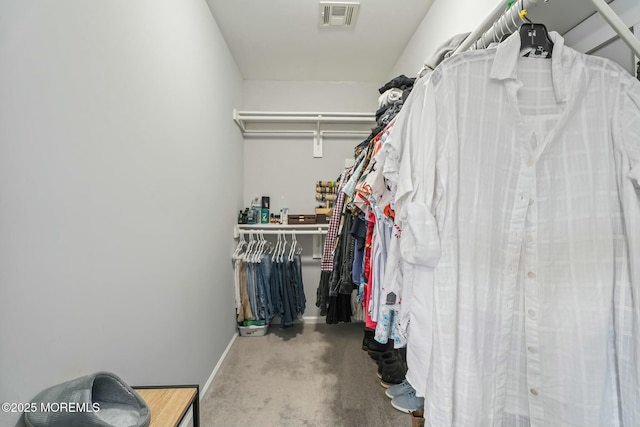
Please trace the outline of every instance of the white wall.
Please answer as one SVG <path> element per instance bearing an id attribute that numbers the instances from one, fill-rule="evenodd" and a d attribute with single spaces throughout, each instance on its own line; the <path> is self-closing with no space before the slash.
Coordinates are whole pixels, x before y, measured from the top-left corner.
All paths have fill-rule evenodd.
<path id="1" fill-rule="evenodd" d="M 324 154 L 322 158 L 313 158 L 312 137 L 280 138 L 264 138 L 246 137 L 244 159 L 244 202 L 248 205 L 254 196 L 270 196 L 272 208 L 278 211 L 282 207 L 288 207 L 292 213 L 314 213 L 315 204 L 315 180 L 335 180 L 342 170 L 345 158 L 353 158 L 353 148 L 364 138 L 346 139 L 328 138 L 324 140 Z M 249 80 L 244 82 L 243 110 L 313 112 L 358 112 L 373 113 L 377 108 L 378 88 L 386 82 L 378 84 L 345 82 L 307 82 L 253 81 Z"/>
<path id="2" fill-rule="evenodd" d="M 244 202 L 247 206 L 254 196 L 270 196 L 272 211 L 279 212 L 280 208 L 288 206 L 290 213 L 312 214 L 316 206 L 315 195 L 315 181 L 320 180 L 336 180 L 344 167 L 344 159 L 353 157 L 353 149 L 363 139 L 324 139 L 324 157 L 313 158 L 312 138 L 246 138 L 244 142 Z M 378 84 L 347 82 L 293 82 L 271 81 L 245 81 L 243 104 L 243 110 L 303 112 L 374 112 L 377 108 L 378 88 L 386 82 Z M 306 316 L 318 316 L 318 311 L 315 306 L 315 293 L 320 276 L 319 261 L 310 259 L 312 251 L 312 238 L 302 237 L 303 255 L 303 277 L 306 297 L 308 301 Z"/>
<path id="3" fill-rule="evenodd" d="M 620 39 L 611 26 L 608 25 L 600 14 L 595 14 L 564 34 L 566 44 L 579 51 L 607 58 L 616 61 L 635 76 L 637 59 L 629 47 Z M 640 38 L 640 3 L 636 0 L 616 0 L 609 4 L 619 18 L 630 28 L 635 28 L 635 36 Z"/>
<path id="4" fill-rule="evenodd" d="M 242 138 L 230 118 L 232 109 L 241 105 L 242 79 L 204 0 L 159 1 L 3 0 L 0 21 L 0 296 L 0 402 L 27 402 L 44 387 L 101 369 L 115 372 L 131 384 L 199 383 L 203 385 L 234 333 L 232 274 L 229 258 L 233 244 L 230 236 L 236 213 L 242 204 Z M 20 415 L 0 413 L 0 426 L 14 426 Z"/>
<path id="5" fill-rule="evenodd" d="M 465 2 L 462 7 L 459 2 L 445 0 L 435 0 L 427 14 L 389 74 L 390 78 L 403 74 L 410 76 L 415 76 L 422 66 L 425 59 L 433 54 L 438 47 L 452 36 L 460 33 L 471 32 L 479 26 L 482 22 L 499 3 L 495 0 L 477 0 Z M 582 11 L 577 11 L 576 16 L 567 16 L 566 20 L 576 23 L 576 27 L 564 34 L 566 44 L 581 52 L 588 52 L 617 36 L 598 13 L 581 23 L 578 15 Z M 630 28 L 640 22 L 640 3 L 636 0 L 614 0 L 610 5 L 613 9 Z M 550 3 L 545 8 L 545 13 L 553 13 L 554 5 Z M 616 53 L 611 55 L 611 59 L 615 59 L 620 55 Z M 588 10 L 591 4 L 583 6 Z"/>
<path id="6" fill-rule="evenodd" d="M 395 64 L 389 76 L 390 78 L 403 74 L 414 78 L 422 67 L 424 60 L 432 55 L 439 46 L 454 35 L 473 31 L 497 5 L 497 0 L 478 0 L 462 2 L 447 0 L 435 0 L 427 14 Z"/>

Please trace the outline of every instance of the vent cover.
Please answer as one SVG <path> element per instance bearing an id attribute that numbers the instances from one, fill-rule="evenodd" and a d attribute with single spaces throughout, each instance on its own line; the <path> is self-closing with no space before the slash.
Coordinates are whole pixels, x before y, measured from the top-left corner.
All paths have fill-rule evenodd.
<path id="1" fill-rule="evenodd" d="M 352 28 L 355 23 L 360 4 L 356 2 L 320 2 L 320 28 Z"/>

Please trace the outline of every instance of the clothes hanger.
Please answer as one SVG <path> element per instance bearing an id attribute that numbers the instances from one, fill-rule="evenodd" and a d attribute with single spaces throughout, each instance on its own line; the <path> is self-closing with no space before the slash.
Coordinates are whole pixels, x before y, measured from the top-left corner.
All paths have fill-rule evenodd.
<path id="1" fill-rule="evenodd" d="M 265 238 L 265 254 L 272 254 L 273 248 L 274 247 L 273 243 L 269 240 L 266 240 Z"/>
<path id="2" fill-rule="evenodd" d="M 298 243 L 297 242 L 295 231 L 292 231 L 292 242 L 289 253 L 288 257 L 288 261 L 291 262 L 293 262 L 294 254 Z"/>
<path id="3" fill-rule="evenodd" d="M 272 251 L 272 260 L 277 263 L 277 258 L 280 248 L 282 244 L 282 233 L 280 230 L 277 235 L 277 241 L 275 246 Z"/>
<path id="4" fill-rule="evenodd" d="M 282 263 L 284 260 L 283 256 L 286 249 L 287 242 L 286 238 L 286 234 L 283 233 L 283 243 L 280 250 L 280 255 L 279 253 L 277 262 Z"/>
<path id="5" fill-rule="evenodd" d="M 534 23 L 527 18 L 527 12 L 524 8 L 523 0 L 521 0 L 521 8 L 520 17 L 525 23 L 521 25 L 519 31 L 521 42 L 521 52 L 525 56 L 545 58 L 550 58 L 553 50 L 553 43 L 550 38 L 546 27 L 544 24 Z"/>
<path id="6" fill-rule="evenodd" d="M 496 25 L 498 26 L 500 33 L 500 37 L 497 37 L 497 31 L 494 31 L 495 34 L 497 39 L 500 41 L 504 38 L 505 34 L 504 31 L 503 26 L 501 23 L 502 18 L 503 20 L 504 15 L 502 15 L 498 20 Z"/>
<path id="7" fill-rule="evenodd" d="M 262 231 L 258 231 L 258 244 L 256 250 L 254 254 L 254 262 L 256 263 L 260 263 L 262 255 L 264 250 L 265 240 Z"/>
<path id="8" fill-rule="evenodd" d="M 254 245 L 253 236 L 252 232 L 249 232 L 249 237 L 247 246 L 245 251 L 242 255 L 242 259 L 246 260 L 244 261 L 249 261 L 249 257 L 253 246 Z"/>
<path id="9" fill-rule="evenodd" d="M 511 22 L 514 26 L 514 30 L 512 31 L 518 30 L 519 28 L 518 24 L 515 22 L 513 14 L 510 15 L 511 21 Z"/>
<path id="10" fill-rule="evenodd" d="M 271 242 L 264 237 L 264 233 L 265 232 L 261 231 L 261 235 L 264 242 L 263 245 L 261 258 L 262 260 L 262 255 L 269 254 L 271 253 L 271 250 L 273 246 Z"/>
<path id="11" fill-rule="evenodd" d="M 509 22 L 505 14 L 500 18 L 505 22 L 501 23 L 499 22 L 501 34 L 501 36 L 499 39 L 498 43 L 501 43 L 512 34 L 514 30 L 512 30 L 509 26 Z M 516 30 L 518 29 L 516 25 Z M 506 27 L 506 31 L 505 33 L 505 29 Z"/>
<path id="12" fill-rule="evenodd" d="M 239 259 L 240 256 L 242 252 L 243 247 L 246 246 L 247 242 L 244 238 L 244 234 L 241 234 L 240 236 L 238 245 L 232 255 L 232 259 Z"/>
<path id="13" fill-rule="evenodd" d="M 246 261 L 249 262 L 253 262 L 253 255 L 257 242 L 253 234 L 253 232 L 251 232 L 249 236 L 249 249 L 247 252 L 246 257 Z"/>

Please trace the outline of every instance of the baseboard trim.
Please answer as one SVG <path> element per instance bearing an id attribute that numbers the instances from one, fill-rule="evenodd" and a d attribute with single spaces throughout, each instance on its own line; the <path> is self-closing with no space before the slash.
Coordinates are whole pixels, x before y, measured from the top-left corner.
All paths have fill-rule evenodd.
<path id="1" fill-rule="evenodd" d="M 324 323 L 326 319 L 322 316 L 304 316 L 302 317 L 303 323 L 313 324 L 322 323 Z"/>
<path id="2" fill-rule="evenodd" d="M 239 334 L 236 332 L 231 339 L 217 363 L 212 372 L 210 376 L 200 392 L 200 400 L 206 392 L 213 381 L 214 378 L 220 368 L 222 364 L 226 358 L 231 347 L 237 338 Z"/>
<path id="3" fill-rule="evenodd" d="M 215 376 L 226 358 L 231 347 L 237 338 L 239 333 L 236 332 L 231 339 L 217 363 L 207 381 L 204 385 L 200 391 L 199 395 L 199 399 L 201 402 L 203 398 L 213 381 Z M 179 427 L 188 427 L 192 425 L 191 423 L 193 416 L 192 412 L 190 410 L 189 413 L 185 418 L 182 423 L 180 423 Z"/>

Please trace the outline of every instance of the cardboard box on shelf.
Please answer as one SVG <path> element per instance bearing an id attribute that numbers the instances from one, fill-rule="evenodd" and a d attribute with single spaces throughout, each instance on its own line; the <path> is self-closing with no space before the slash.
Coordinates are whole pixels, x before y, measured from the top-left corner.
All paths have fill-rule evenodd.
<path id="1" fill-rule="evenodd" d="M 314 214 L 289 214 L 288 217 L 288 224 L 316 224 L 316 215 Z"/>

